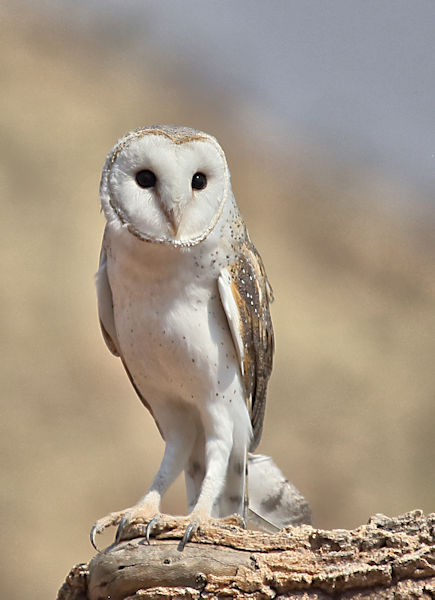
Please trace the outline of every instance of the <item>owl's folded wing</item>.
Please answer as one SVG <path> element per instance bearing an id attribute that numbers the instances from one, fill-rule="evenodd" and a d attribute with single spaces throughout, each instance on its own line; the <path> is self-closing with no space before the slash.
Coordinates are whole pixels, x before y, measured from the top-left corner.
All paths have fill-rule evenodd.
<path id="1" fill-rule="evenodd" d="M 96 282 L 98 306 L 98 310 L 101 330 L 107 346 L 112 353 L 116 356 L 120 356 L 119 343 L 118 343 L 114 319 L 112 291 L 111 290 L 107 274 L 107 256 L 104 247 L 101 248 L 99 267 L 96 276 Z"/>
<path id="2" fill-rule="evenodd" d="M 154 415 L 150 405 L 141 393 L 134 380 L 122 355 L 116 332 L 113 307 L 113 300 L 110 285 L 107 274 L 107 256 L 103 245 L 101 250 L 100 257 L 99 268 L 96 275 L 96 280 L 99 320 L 102 333 L 107 346 L 114 355 L 121 358 L 122 363 L 133 387 L 141 401 L 154 418 Z M 163 433 L 156 419 L 156 424 L 163 438 Z"/>
<path id="3" fill-rule="evenodd" d="M 253 438 L 251 444 L 251 451 L 257 447 L 261 437 L 265 408 L 267 385 L 272 369 L 274 342 L 273 329 L 268 305 L 274 298 L 259 254 L 248 238 L 240 247 L 240 253 L 236 261 L 221 271 L 218 280 L 218 286 L 221 300 L 229 325 L 238 357 L 253 429 Z"/>

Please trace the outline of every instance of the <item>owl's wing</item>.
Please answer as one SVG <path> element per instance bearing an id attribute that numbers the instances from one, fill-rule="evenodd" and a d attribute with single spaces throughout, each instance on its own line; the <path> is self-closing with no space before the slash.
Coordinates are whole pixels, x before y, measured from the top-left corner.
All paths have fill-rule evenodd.
<path id="1" fill-rule="evenodd" d="M 261 258 L 247 235 L 247 240 L 240 246 L 240 252 L 236 261 L 221 271 L 218 280 L 218 286 L 221 300 L 229 325 L 238 357 L 253 429 L 253 438 L 251 444 L 251 451 L 257 447 L 261 437 L 265 408 L 267 386 L 272 368 L 274 345 L 274 336 L 269 309 L 269 305 L 273 298 L 272 290 L 268 281 Z"/>
<path id="2" fill-rule="evenodd" d="M 120 357 L 123 365 L 131 383 L 141 401 L 151 414 L 155 418 L 151 407 L 138 388 L 132 376 L 122 355 L 116 332 L 113 307 L 113 302 L 112 293 L 107 273 L 107 257 L 103 241 L 100 257 L 99 268 L 96 275 L 96 282 L 99 318 L 101 330 L 105 341 L 108 348 L 115 356 Z M 164 437 L 158 422 L 155 420 L 158 428 L 163 438 Z"/>
<path id="3" fill-rule="evenodd" d="M 110 286 L 107 274 L 107 258 L 104 246 L 102 246 L 100 255 L 99 268 L 96 275 L 96 282 L 99 318 L 101 330 L 107 346 L 116 357 L 121 355 L 117 338 L 114 318 L 112 292 Z"/>

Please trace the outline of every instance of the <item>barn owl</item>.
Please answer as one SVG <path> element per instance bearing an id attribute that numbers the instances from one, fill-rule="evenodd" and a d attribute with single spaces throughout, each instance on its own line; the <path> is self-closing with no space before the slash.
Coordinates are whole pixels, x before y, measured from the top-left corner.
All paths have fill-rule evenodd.
<path id="1" fill-rule="evenodd" d="M 190 540 L 194 532 L 211 518 L 222 518 L 234 513 L 247 517 L 246 485 L 247 452 L 255 449 L 261 437 L 267 386 L 272 367 L 274 339 L 269 309 L 272 293 L 261 258 L 251 241 L 232 192 L 225 154 L 214 137 L 186 127 L 150 126 L 129 133 L 116 144 L 108 156 L 103 170 L 100 189 L 102 208 L 107 221 L 103 239 L 97 281 L 98 308 L 102 333 L 110 351 L 120 359 L 137 394 L 154 419 L 165 442 L 163 459 L 147 493 L 133 507 L 109 515 L 96 522 L 90 534 L 95 545 L 95 535 L 110 525 L 118 525 L 116 540 L 121 539 L 124 527 L 134 519 L 147 524 L 147 539 L 158 521 L 165 518 L 160 512 L 160 498 L 184 469 L 189 513 L 184 519 L 185 531 L 182 546 Z"/>

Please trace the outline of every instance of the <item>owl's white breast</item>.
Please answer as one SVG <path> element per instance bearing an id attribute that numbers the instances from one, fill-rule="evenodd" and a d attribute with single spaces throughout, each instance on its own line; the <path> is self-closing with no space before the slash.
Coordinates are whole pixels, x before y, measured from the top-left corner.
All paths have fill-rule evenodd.
<path id="1" fill-rule="evenodd" d="M 105 239 L 108 261 L 108 276 L 113 297 L 115 325 L 123 358 L 137 386 L 153 408 L 160 401 L 177 400 L 198 405 L 208 398 L 216 397 L 230 402 L 234 399 L 244 400 L 237 358 L 229 328 L 220 300 L 217 285 L 217 277 L 221 263 L 218 245 L 214 246 L 212 242 L 192 248 L 182 249 L 140 241 L 126 231 L 109 227 Z"/>

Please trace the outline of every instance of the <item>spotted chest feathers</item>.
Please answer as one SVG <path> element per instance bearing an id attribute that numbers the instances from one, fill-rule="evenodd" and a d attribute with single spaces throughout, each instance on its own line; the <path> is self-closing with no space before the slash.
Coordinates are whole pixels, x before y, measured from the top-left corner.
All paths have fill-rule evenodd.
<path id="1" fill-rule="evenodd" d="M 195 402 L 212 394 L 233 396 L 238 393 L 244 396 L 238 381 L 239 373 L 238 361 L 225 314 L 221 303 L 217 286 L 217 275 L 228 255 L 216 248 L 207 253 L 200 249 L 177 250 L 138 242 L 141 246 L 139 256 L 136 248 L 130 248 L 118 243 L 116 249 L 112 247 L 108 260 L 108 275 L 113 297 L 115 322 L 121 353 L 135 382 L 152 404 L 155 398 L 178 397 L 187 402 Z M 113 242 L 108 235 L 107 243 Z"/>

